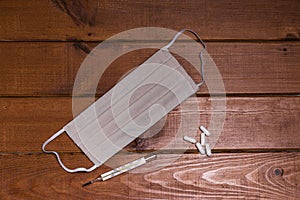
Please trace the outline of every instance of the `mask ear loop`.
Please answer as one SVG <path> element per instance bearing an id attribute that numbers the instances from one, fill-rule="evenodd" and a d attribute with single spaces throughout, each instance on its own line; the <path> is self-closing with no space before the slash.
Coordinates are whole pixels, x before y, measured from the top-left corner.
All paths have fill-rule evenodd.
<path id="1" fill-rule="evenodd" d="M 90 172 L 97 168 L 99 166 L 95 165 L 88 169 L 84 168 L 80 168 L 72 169 L 67 168 L 62 162 L 59 155 L 56 151 L 51 151 L 45 150 L 46 145 L 52 141 L 56 138 L 63 133 L 64 133 L 64 131 L 66 130 L 62 129 L 60 130 L 52 136 L 46 141 L 44 143 L 42 146 L 42 148 L 43 152 L 47 153 L 51 153 L 55 154 L 56 157 L 61 167 L 66 171 L 70 173 L 81 172 Z"/>
<path id="2" fill-rule="evenodd" d="M 178 32 L 168 44 L 162 48 L 164 50 L 168 50 L 174 43 L 182 33 L 186 31 L 191 33 L 199 40 L 203 47 L 199 54 L 200 62 L 200 70 L 201 82 L 197 84 L 198 87 L 202 86 L 205 82 L 204 75 L 204 63 L 203 56 L 202 54 L 205 49 L 206 51 L 206 46 L 205 44 L 198 34 L 192 30 L 188 29 L 182 29 L 182 30 Z"/>

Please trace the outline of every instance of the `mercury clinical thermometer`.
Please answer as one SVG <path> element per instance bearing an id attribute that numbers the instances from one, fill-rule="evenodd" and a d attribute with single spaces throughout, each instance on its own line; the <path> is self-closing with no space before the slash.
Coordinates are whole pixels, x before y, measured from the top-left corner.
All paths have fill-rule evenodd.
<path id="1" fill-rule="evenodd" d="M 140 158 L 124 165 L 110 171 L 103 174 L 102 174 L 95 179 L 88 182 L 82 185 L 82 187 L 84 187 L 91 184 L 95 182 L 101 181 L 105 181 L 116 176 L 133 169 L 138 167 L 146 163 L 146 162 L 156 158 L 156 155 L 151 155 L 149 156 Z"/>

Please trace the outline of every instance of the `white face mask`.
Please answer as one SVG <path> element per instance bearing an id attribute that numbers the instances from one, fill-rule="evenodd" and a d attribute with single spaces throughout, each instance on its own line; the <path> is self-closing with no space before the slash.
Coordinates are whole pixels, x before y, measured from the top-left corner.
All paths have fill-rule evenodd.
<path id="1" fill-rule="evenodd" d="M 204 83 L 203 74 L 203 65 L 202 52 L 205 48 L 205 45 L 198 35 L 193 31 L 184 29 L 176 34 L 170 43 L 158 51 L 119 82 L 109 91 L 50 138 L 43 144 L 42 148 L 45 153 L 52 153 L 56 155 L 58 161 L 62 168 L 68 172 L 90 172 L 98 167 L 147 130 L 166 115 L 177 106 L 197 91 L 200 86 Z M 188 31 L 194 34 L 200 41 L 204 48 L 199 54 L 201 63 L 201 71 L 202 82 L 198 84 L 195 83 L 180 64 L 171 54 L 168 49 L 184 31 Z M 44 150 L 46 145 L 65 131 L 74 142 L 95 165 L 88 169 L 84 168 L 68 169 L 62 162 L 57 152 Z"/>

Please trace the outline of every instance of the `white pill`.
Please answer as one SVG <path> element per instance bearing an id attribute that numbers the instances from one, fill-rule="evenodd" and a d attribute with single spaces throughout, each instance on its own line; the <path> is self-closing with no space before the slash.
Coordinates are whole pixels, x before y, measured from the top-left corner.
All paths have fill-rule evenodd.
<path id="1" fill-rule="evenodd" d="M 210 146 L 207 142 L 205 145 L 206 151 L 207 156 L 211 156 L 212 154 Z"/>
<path id="2" fill-rule="evenodd" d="M 200 126 L 199 129 L 204 133 L 205 133 L 206 136 L 210 136 L 211 134 L 204 126 Z"/>
<path id="3" fill-rule="evenodd" d="M 201 138 L 200 139 L 201 145 L 205 145 L 205 134 L 203 133 L 201 133 Z"/>
<path id="4" fill-rule="evenodd" d="M 200 154 L 204 155 L 205 153 L 205 151 L 202 145 L 198 142 L 197 141 L 196 146 L 197 148 L 200 153 Z"/>
<path id="5" fill-rule="evenodd" d="M 192 138 L 188 136 L 184 136 L 183 139 L 188 142 L 195 144 L 197 142 L 196 139 Z"/>

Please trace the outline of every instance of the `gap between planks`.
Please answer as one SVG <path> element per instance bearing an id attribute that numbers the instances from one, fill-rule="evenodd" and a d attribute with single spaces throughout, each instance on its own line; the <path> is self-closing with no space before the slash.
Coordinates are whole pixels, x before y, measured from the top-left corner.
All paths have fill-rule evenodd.
<path id="1" fill-rule="evenodd" d="M 229 153 L 236 154 L 253 153 L 257 154 L 266 153 L 295 153 L 300 152 L 300 148 L 295 148 L 291 149 L 285 148 L 287 149 L 275 149 L 269 148 L 267 149 L 212 149 L 212 151 L 213 155 L 217 155 L 226 153 L 227 154 L 231 154 Z M 188 154 L 194 155 L 198 155 L 199 153 L 195 146 L 195 149 L 190 149 L 186 150 L 182 149 L 176 150 L 171 149 L 169 150 L 165 149 L 163 150 L 156 150 L 155 152 L 162 155 L 167 154 L 178 154 L 179 152 L 183 154 L 184 155 L 190 155 Z M 25 152 L 19 151 L 21 152 L 0 152 L 0 155 L 41 155 L 46 154 L 43 152 L 39 152 L 35 151 L 29 152 Z M 83 152 L 73 151 L 75 152 L 65 151 L 59 151 L 58 153 L 72 156 L 73 155 L 79 155 L 84 156 Z M 133 150 L 131 150 L 127 153 L 132 154 L 150 154 L 154 152 L 150 150 L 143 150 L 139 151 Z M 50 155 L 52 154 L 47 154 Z"/>

